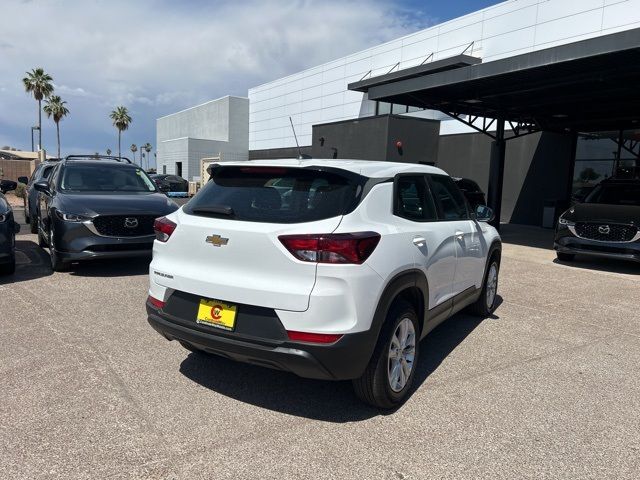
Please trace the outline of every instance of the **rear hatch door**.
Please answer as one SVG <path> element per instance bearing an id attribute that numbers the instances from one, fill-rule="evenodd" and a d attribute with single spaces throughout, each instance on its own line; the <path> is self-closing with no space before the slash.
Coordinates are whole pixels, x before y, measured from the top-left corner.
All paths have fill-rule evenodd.
<path id="1" fill-rule="evenodd" d="M 315 282 L 317 264 L 296 259 L 279 240 L 280 235 L 328 233 L 335 231 L 345 213 L 356 207 L 358 194 L 362 191 L 359 179 L 351 174 L 306 168 L 276 167 L 229 167 L 217 168 L 212 179 L 177 215 L 177 227 L 166 246 L 167 252 L 154 258 L 152 267 L 174 277 L 156 276 L 154 280 L 168 287 L 221 301 L 294 311 L 303 311 L 308 308 L 310 295 Z"/>

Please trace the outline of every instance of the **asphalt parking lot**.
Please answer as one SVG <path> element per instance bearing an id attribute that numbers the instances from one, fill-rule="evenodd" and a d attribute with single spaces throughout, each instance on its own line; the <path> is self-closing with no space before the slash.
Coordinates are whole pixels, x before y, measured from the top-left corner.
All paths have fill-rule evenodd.
<path id="1" fill-rule="evenodd" d="M 0 478 L 208 478 L 253 479 L 257 478 L 372 479 L 551 478 L 636 479 L 640 468 L 640 266 L 606 262 L 557 263 L 548 245 L 548 233 L 535 229 L 506 230 L 499 293 L 502 301 L 494 317 L 482 321 L 463 314 L 450 319 L 423 342 L 415 392 L 401 409 L 384 415 L 357 402 L 348 383 L 330 383 L 300 379 L 292 375 L 187 352 L 179 344 L 162 339 L 146 322 L 147 264 L 144 260 L 85 264 L 68 273 L 51 274 L 46 253 L 37 247 L 34 234 L 19 234 L 17 275 L 0 279 L 0 314 L 3 336 L 0 351 Z"/>

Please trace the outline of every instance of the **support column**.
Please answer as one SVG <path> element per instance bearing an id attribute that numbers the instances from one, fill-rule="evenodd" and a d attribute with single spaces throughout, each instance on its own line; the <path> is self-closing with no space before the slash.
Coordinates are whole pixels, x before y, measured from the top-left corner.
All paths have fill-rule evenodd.
<path id="1" fill-rule="evenodd" d="M 578 133 L 574 131 L 570 132 L 571 138 L 571 144 L 567 168 L 567 181 L 566 192 L 564 200 L 561 206 L 564 209 L 568 209 L 572 202 L 573 187 L 573 183 L 575 171 L 575 167 L 577 151 Z M 558 212 L 558 216 L 559 214 L 562 212 Z"/>
<path id="2" fill-rule="evenodd" d="M 624 130 L 620 129 L 619 132 L 617 146 L 617 152 L 613 173 L 613 177 L 616 177 L 620 166 L 620 162 L 622 157 L 622 150 L 624 143 Z"/>
<path id="3" fill-rule="evenodd" d="M 488 192 L 488 201 L 489 205 L 493 210 L 496 216 L 491 224 L 499 230 L 500 225 L 503 185 L 506 152 L 505 131 L 505 122 L 504 118 L 498 118 L 496 128 L 496 139 L 492 144 L 491 153 Z"/>

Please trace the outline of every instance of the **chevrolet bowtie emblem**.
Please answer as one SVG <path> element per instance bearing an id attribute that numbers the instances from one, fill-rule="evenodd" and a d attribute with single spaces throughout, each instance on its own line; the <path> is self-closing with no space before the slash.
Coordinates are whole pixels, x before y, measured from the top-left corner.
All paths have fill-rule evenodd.
<path id="1" fill-rule="evenodd" d="M 211 244 L 216 247 L 219 247 L 227 245 L 229 240 L 228 238 L 224 238 L 219 235 L 214 235 L 206 237 L 206 242 Z"/>

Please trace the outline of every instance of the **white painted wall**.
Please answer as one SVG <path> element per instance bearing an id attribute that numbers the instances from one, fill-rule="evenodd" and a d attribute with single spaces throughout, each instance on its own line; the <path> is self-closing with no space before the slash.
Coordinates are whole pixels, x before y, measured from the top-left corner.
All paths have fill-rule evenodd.
<path id="1" fill-rule="evenodd" d="M 467 53 L 481 57 L 485 62 L 630 29 L 640 27 L 640 0 L 510 0 L 499 4 L 357 53 L 256 87 L 249 90 L 249 149 L 254 150 L 296 146 L 289 121 L 291 115 L 301 145 L 311 145 L 312 125 L 372 115 L 374 105 L 360 93 L 347 90 L 347 84 L 360 79 L 371 70 L 372 77 L 386 73 L 400 61 L 399 69 L 416 66 L 433 53 L 433 61 L 459 54 L 474 41 Z M 467 132 L 469 128 L 453 120 L 442 122 L 441 134 Z"/>
<path id="2" fill-rule="evenodd" d="M 248 129 L 249 117 L 249 102 L 247 98 L 227 96 L 157 119 L 157 171 L 162 174 L 164 165 L 167 173 L 176 174 L 176 162 L 182 162 L 182 176 L 189 180 L 200 175 L 200 159 L 217 155 L 222 153 L 224 158 L 231 160 L 247 160 L 249 135 Z"/>

